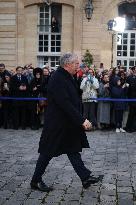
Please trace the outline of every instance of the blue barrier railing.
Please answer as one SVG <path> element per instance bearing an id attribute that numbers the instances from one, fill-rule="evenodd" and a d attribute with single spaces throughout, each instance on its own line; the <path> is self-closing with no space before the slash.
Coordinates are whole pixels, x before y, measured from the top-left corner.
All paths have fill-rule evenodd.
<path id="1" fill-rule="evenodd" d="M 48 99 L 43 97 L 41 98 L 31 98 L 33 97 L 29 98 L 30 97 L 26 98 L 22 98 L 12 97 L 4 97 L 0 96 L 0 100 L 13 100 L 22 101 L 26 101 L 35 100 L 33 101 L 42 100 L 46 100 Z"/>
<path id="2" fill-rule="evenodd" d="M 115 102 L 136 102 L 136 98 L 132 99 L 128 98 L 130 99 L 122 99 L 108 98 L 90 98 L 90 100 L 100 101 Z M 10 97 L 6 97 L 0 96 L 0 100 L 12 100 L 23 101 L 21 100 L 25 101 L 29 101 L 32 100 L 33 101 L 42 100 L 46 100 L 48 99 L 43 97 L 35 98 L 22 98 Z"/>

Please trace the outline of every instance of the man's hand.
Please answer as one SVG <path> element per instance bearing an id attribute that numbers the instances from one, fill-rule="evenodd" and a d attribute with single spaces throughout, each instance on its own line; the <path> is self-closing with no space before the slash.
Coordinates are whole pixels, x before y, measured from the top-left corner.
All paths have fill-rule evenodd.
<path id="1" fill-rule="evenodd" d="M 92 125 L 90 121 L 86 119 L 82 125 L 83 126 L 85 130 L 90 130 L 92 127 Z"/>

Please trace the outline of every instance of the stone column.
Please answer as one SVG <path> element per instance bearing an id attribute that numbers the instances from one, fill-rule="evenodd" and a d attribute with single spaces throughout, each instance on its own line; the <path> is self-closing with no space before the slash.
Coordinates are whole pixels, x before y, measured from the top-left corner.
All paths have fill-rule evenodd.
<path id="1" fill-rule="evenodd" d="M 73 43 L 74 41 L 73 47 L 73 51 L 77 54 L 79 55 L 77 56 L 81 56 L 82 40 L 82 17 L 83 5 L 82 0 L 75 0 L 74 15 L 74 24 Z"/>
<path id="2" fill-rule="evenodd" d="M 22 0 L 16 0 L 16 8 L 17 6 L 16 12 L 17 18 L 16 22 L 17 26 L 16 30 L 17 36 L 17 40 L 16 45 L 17 51 L 16 62 L 17 66 L 20 65 L 20 66 L 24 66 L 25 62 L 24 55 L 24 39 L 25 23 L 24 7 L 24 4 Z"/>
<path id="3" fill-rule="evenodd" d="M 16 0 L 11 1 L 7 1 L 3 0 L 4 1 L 0 1 L 0 62 L 5 64 L 6 65 L 6 69 L 10 69 L 15 67 L 16 65 Z"/>
<path id="4" fill-rule="evenodd" d="M 73 29 L 74 25 L 73 27 L 74 10 L 75 9 L 71 6 L 67 5 L 63 4 L 65 5 L 62 5 L 62 47 L 61 51 L 62 53 L 67 52 L 72 52 L 73 50 L 73 41 L 74 43 Z"/>
<path id="5" fill-rule="evenodd" d="M 37 60 L 38 42 L 38 32 L 37 28 L 38 22 L 38 6 L 36 5 L 31 6 L 25 7 L 25 31 L 24 35 L 25 37 L 24 46 L 24 50 L 25 64 L 29 64 L 31 63 L 34 65 L 32 66 L 37 66 Z"/>

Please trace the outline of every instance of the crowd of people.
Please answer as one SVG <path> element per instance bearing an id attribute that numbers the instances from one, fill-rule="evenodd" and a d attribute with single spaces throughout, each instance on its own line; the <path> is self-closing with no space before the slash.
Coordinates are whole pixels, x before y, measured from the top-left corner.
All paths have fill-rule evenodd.
<path id="1" fill-rule="evenodd" d="M 74 77 L 81 100 L 82 100 L 83 106 L 81 109 L 84 118 L 92 122 L 93 130 L 98 129 L 104 130 L 114 128 L 116 132 L 132 132 L 136 131 L 136 101 L 131 102 L 121 101 L 122 100 L 114 101 L 108 101 L 104 100 L 104 98 L 119 99 L 136 99 L 136 66 L 130 68 L 127 72 L 123 67 L 119 66 L 114 68 L 105 69 L 102 63 L 100 64 L 100 68 L 88 67 L 83 61 L 79 66 L 77 73 Z M 12 100 L 0 100 L 0 127 L 17 129 L 21 127 L 22 129 L 26 129 L 26 127 L 31 127 L 31 129 L 38 129 L 43 124 L 43 120 L 44 112 L 46 112 L 47 100 L 36 100 L 35 98 L 43 97 L 47 99 L 47 92 L 48 82 L 50 78 L 54 71 L 49 68 L 47 65 L 42 68 L 33 68 L 31 64 L 24 67 L 18 66 L 15 71 L 11 70 L 9 71 L 5 69 L 5 65 L 1 63 L 0 66 L 0 96 L 20 98 L 20 100 L 16 99 Z M 21 98 L 34 98 L 34 100 L 24 100 Z M 101 101 L 97 100 L 97 98 L 103 98 L 103 100 Z"/>
<path id="2" fill-rule="evenodd" d="M 0 64 L 0 96 L 7 97 L 13 97 L 17 99 L 12 100 L 8 99 L 0 101 L 0 126 L 4 127 L 5 129 L 9 128 L 18 129 L 20 126 L 22 129 L 26 129 L 26 127 L 30 127 L 35 130 L 40 128 L 40 127 L 43 122 L 43 117 L 44 111 L 47 105 L 47 101 L 45 100 L 37 100 L 34 98 L 40 98 L 38 97 L 47 98 L 47 86 L 49 78 L 50 77 L 52 72 L 49 72 L 49 71 L 48 67 L 44 67 L 43 69 L 39 68 L 38 67 L 34 69 L 31 65 L 23 67 L 19 66 L 18 66 L 14 72 L 6 70 L 4 64 Z M 36 100 L 23 100 L 23 98 L 33 98 Z"/>

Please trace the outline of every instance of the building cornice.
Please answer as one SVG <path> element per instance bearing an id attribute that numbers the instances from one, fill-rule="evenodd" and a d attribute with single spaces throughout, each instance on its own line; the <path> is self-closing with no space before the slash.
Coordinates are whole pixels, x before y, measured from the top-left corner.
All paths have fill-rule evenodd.
<path id="1" fill-rule="evenodd" d="M 24 7 L 33 6 L 31 5 L 40 4 L 44 2 L 41 0 L 24 0 Z M 66 4 L 74 7 L 75 3 L 75 0 L 53 0 L 53 4 L 54 3 Z"/>

